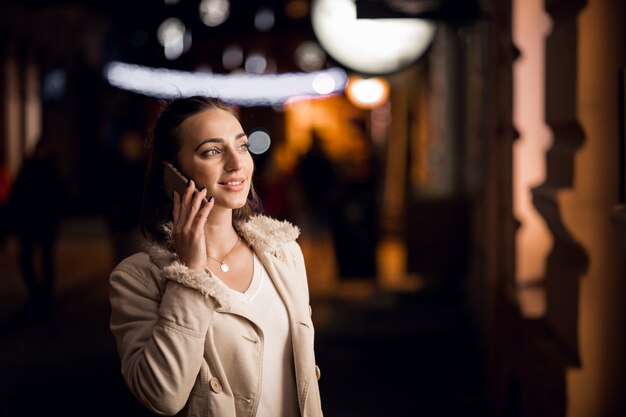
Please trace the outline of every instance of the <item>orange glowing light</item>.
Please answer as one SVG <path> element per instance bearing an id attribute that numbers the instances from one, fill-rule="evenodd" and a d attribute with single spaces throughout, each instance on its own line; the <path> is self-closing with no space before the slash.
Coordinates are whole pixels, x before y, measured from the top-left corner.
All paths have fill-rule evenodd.
<path id="1" fill-rule="evenodd" d="M 374 77 L 365 79 L 354 75 L 349 77 L 349 80 L 346 89 L 346 93 L 350 101 L 357 107 L 364 109 L 370 109 L 379 107 L 385 103 L 389 96 L 389 85 L 386 79 L 379 77 Z"/>

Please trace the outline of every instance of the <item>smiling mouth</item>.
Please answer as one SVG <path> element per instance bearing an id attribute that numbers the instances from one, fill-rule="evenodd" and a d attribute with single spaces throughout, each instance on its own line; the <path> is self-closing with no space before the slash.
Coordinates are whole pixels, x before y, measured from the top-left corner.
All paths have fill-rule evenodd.
<path id="1" fill-rule="evenodd" d="M 231 180 L 218 182 L 219 185 L 223 188 L 230 191 L 239 191 L 243 188 L 245 180 L 246 179 L 233 179 Z"/>

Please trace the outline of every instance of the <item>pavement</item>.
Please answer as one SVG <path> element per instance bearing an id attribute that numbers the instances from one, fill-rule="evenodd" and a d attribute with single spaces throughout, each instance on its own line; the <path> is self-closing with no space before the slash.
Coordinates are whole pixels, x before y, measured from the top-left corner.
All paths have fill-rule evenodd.
<path id="1" fill-rule="evenodd" d="M 313 317 L 316 328 L 316 353 L 321 372 L 320 387 L 325 417 L 353 417 L 414 416 L 426 417 L 471 416 L 489 417 L 484 398 L 484 361 L 482 348 L 470 322 L 461 290 L 424 290 L 398 293 L 375 291 L 366 296 L 325 295 L 312 297 Z M 39 317 L 21 313 L 27 296 L 17 268 L 15 241 L 8 239 L 0 249 L 0 413 L 0 417 L 54 416 L 153 416 L 132 397 L 121 378 L 117 353 L 109 329 L 108 276 L 115 262 L 110 238 L 104 222 L 98 218 L 67 219 L 61 226 L 57 248 L 57 277 L 54 306 L 49 315 Z"/>

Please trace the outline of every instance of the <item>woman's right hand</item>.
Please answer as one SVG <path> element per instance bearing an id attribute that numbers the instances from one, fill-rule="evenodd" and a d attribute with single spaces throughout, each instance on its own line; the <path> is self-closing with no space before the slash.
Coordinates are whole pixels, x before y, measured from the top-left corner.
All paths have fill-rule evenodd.
<path id="1" fill-rule="evenodd" d="M 177 253 L 181 262 L 189 268 L 200 271 L 204 271 L 207 263 L 206 244 L 204 233 L 204 227 L 208 216 L 213 206 L 214 202 L 213 197 L 205 198 L 207 192 L 205 188 L 197 192 L 193 180 L 191 180 L 188 185 L 182 197 L 174 191 L 173 217 L 173 229 L 172 236 Z"/>

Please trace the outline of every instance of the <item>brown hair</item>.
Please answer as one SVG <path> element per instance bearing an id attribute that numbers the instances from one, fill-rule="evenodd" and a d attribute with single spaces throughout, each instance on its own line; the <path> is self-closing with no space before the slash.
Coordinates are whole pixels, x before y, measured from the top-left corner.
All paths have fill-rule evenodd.
<path id="1" fill-rule="evenodd" d="M 149 159 L 145 179 L 140 217 L 140 224 L 143 235 L 147 238 L 162 242 L 167 237 L 161 225 L 172 220 L 172 213 L 173 203 L 165 194 L 163 187 L 163 161 L 169 161 L 179 167 L 178 154 L 183 141 L 180 135 L 180 127 L 185 120 L 194 115 L 210 109 L 221 109 L 234 115 L 233 110 L 225 103 L 219 99 L 200 96 L 193 96 L 185 98 L 178 98 L 171 101 L 163 108 L 155 123 L 148 140 Z M 241 208 L 233 210 L 233 220 L 246 220 L 252 215 L 260 211 L 260 200 L 252 183 L 250 191 L 245 205 Z"/>

